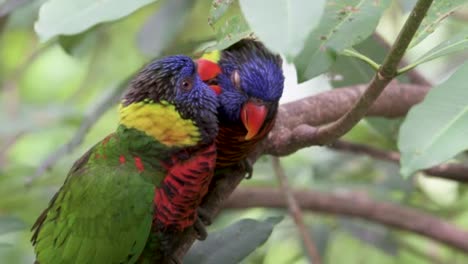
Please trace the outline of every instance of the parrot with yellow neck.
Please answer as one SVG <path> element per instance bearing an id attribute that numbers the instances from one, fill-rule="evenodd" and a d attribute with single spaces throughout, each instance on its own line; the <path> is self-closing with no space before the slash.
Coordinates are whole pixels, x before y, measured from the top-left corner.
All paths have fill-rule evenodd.
<path id="1" fill-rule="evenodd" d="M 206 193 L 213 174 L 217 155 L 215 141 L 218 130 L 217 115 L 218 99 L 213 91 L 204 84 L 197 73 L 197 66 L 188 56 L 176 55 L 154 61 L 142 69 L 132 81 L 120 104 L 120 122 L 115 132 L 107 136 L 88 151 L 73 165 L 63 185 L 34 224 L 32 241 L 36 255 L 36 263 L 45 264 L 85 263 L 154 263 L 169 256 L 174 235 L 194 225 L 198 217 L 197 208 Z"/>

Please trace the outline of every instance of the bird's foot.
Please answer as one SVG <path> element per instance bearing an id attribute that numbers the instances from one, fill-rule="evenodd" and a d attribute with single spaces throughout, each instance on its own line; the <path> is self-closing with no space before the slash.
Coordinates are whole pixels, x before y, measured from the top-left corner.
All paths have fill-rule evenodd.
<path id="1" fill-rule="evenodd" d="M 197 210 L 198 219 L 200 219 L 204 225 L 208 226 L 212 224 L 212 220 L 210 215 L 207 210 L 201 207 L 198 207 Z"/>
<path id="2" fill-rule="evenodd" d="M 200 240 L 205 240 L 207 236 L 206 226 L 211 225 L 212 221 L 211 222 L 211 218 L 206 210 L 200 207 L 197 210 L 197 218 L 194 224 L 194 228 L 197 234 L 197 239 Z"/>
<path id="3" fill-rule="evenodd" d="M 250 179 L 252 177 L 253 171 L 253 166 L 251 161 L 247 158 L 246 158 L 241 161 L 241 165 L 243 169 L 246 173 L 245 179 Z"/>
<path id="4" fill-rule="evenodd" d="M 202 241 L 206 239 L 208 234 L 207 233 L 206 228 L 201 219 L 199 218 L 198 217 L 195 221 L 194 226 L 193 226 L 197 235 L 196 239 Z"/>

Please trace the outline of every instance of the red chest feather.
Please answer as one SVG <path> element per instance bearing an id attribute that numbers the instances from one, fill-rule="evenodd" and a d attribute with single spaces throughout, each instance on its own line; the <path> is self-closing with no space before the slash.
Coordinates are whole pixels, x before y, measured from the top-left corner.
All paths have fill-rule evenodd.
<path id="1" fill-rule="evenodd" d="M 216 148 L 213 143 L 211 146 L 191 154 L 189 159 L 183 160 L 174 157 L 174 165 L 170 167 L 166 176 L 161 186 L 157 188 L 154 200 L 155 204 L 155 208 L 154 221 L 166 228 L 170 227 L 178 230 L 182 230 L 189 226 L 193 225 L 196 218 L 196 209 L 201 202 L 207 191 L 212 178 L 216 160 Z"/>

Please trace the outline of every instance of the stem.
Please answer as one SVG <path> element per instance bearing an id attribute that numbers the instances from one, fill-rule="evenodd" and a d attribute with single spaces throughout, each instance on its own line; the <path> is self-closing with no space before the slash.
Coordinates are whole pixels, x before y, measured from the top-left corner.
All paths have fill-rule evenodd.
<path id="1" fill-rule="evenodd" d="M 359 52 L 353 49 L 345 49 L 342 53 L 342 55 L 356 58 L 366 63 L 375 70 L 379 70 L 380 66 L 379 64 L 374 61 L 370 58 Z"/>
<path id="2" fill-rule="evenodd" d="M 413 70 L 415 68 L 421 64 L 417 61 L 415 62 L 410 64 L 403 67 L 398 70 L 397 71 L 396 75 L 401 75 L 408 72 L 409 71 Z"/>
<path id="3" fill-rule="evenodd" d="M 336 121 L 328 125 L 319 128 L 315 134 L 316 144 L 321 145 L 329 144 L 346 133 L 365 116 L 369 109 L 385 88 L 397 74 L 397 68 L 410 43 L 421 23 L 433 1 L 434 0 L 419 0 L 408 18 L 395 43 L 386 57 L 382 65 L 372 80 L 365 92 L 351 110 Z"/>
<path id="4" fill-rule="evenodd" d="M 310 258 L 314 264 L 321 264 L 322 262 L 316 246 L 312 239 L 310 234 L 304 224 L 302 212 L 294 196 L 291 191 L 283 168 L 278 157 L 273 157 L 273 167 L 276 175 L 280 184 L 281 190 L 288 204 L 289 211 L 296 225 L 304 243 L 307 252 Z"/>

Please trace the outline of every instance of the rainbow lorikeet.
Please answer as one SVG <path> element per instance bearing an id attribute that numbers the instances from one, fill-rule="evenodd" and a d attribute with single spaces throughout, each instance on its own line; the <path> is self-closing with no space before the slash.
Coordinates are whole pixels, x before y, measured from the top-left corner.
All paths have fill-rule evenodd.
<path id="1" fill-rule="evenodd" d="M 273 127 L 278 109 L 279 100 L 282 95 L 284 84 L 284 76 L 282 70 L 282 61 L 281 56 L 271 53 L 261 42 L 251 39 L 244 39 L 224 50 L 211 52 L 204 55 L 198 60 L 198 72 L 201 77 L 218 95 L 220 104 L 218 109 L 219 131 L 216 141 L 218 156 L 216 163 L 216 171 L 238 164 L 243 164 L 250 178 L 252 169 L 247 157 L 261 140 L 266 137 L 269 132 Z"/>
<path id="2" fill-rule="evenodd" d="M 218 131 L 216 111 L 218 105 L 215 93 L 202 82 L 197 73 L 195 64 L 189 57 L 178 55 L 155 61 L 144 67 L 132 81 L 119 109 L 120 121 L 117 130 L 95 145 L 74 164 L 63 185 L 52 199 L 48 207 L 39 217 L 33 227 L 32 241 L 37 257 L 37 263 L 46 264 L 77 263 L 150 263 L 165 258 L 169 251 L 172 234 L 180 232 L 193 225 L 197 217 L 196 209 L 207 190 L 212 177 L 216 158 L 214 139 Z"/>

